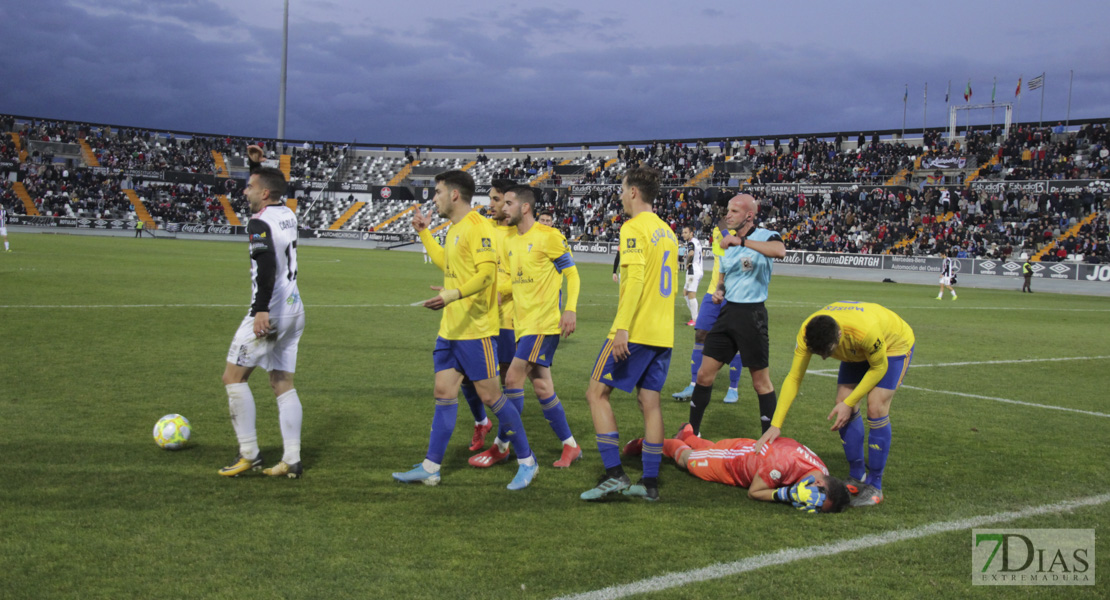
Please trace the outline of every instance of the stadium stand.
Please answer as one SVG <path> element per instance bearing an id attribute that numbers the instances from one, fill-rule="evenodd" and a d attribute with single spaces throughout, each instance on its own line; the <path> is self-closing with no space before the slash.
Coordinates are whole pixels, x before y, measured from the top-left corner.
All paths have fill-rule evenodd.
<path id="1" fill-rule="evenodd" d="M 268 161 L 288 174 L 292 191 L 289 202 L 305 228 L 409 235 L 412 208 L 431 199 L 416 192 L 432 186 L 435 174 L 451 169 L 468 170 L 481 187 L 498 177 L 526 183 L 542 189 L 538 210 L 550 212 L 569 238 L 585 241 L 615 241 L 623 220 L 618 191 L 621 174 L 632 165 L 649 165 L 663 172 L 665 188 L 656 210 L 674 228 L 690 223 L 706 238 L 719 217 L 724 200 L 742 188 L 760 200 L 765 225 L 782 232 L 789 248 L 839 252 L 932 254 L 943 248 L 969 257 L 1036 256 L 1043 260 L 1110 261 L 1107 249 L 1110 143 L 1105 122 L 1087 122 L 1077 129 L 1016 124 L 1007 135 L 1001 126 L 977 127 L 952 140 L 932 129 L 917 139 L 882 138 L 877 134 L 728 138 L 706 142 L 658 141 L 618 145 L 597 155 L 589 148 L 519 152 L 374 148 L 319 142 L 280 144 L 274 141 L 23 118 L 0 115 L 0 164 L 7 176 L 0 187 L 0 200 L 16 214 L 132 220 L 149 218 L 152 225 L 171 223 L 238 225 L 249 219 L 246 203 L 235 184 L 246 176 L 245 148 L 250 142 L 262 144 Z M 408 188 L 412 193 L 389 196 L 381 188 Z M 1073 180 L 1081 183 L 1064 188 L 1046 184 Z M 432 230 L 440 230 L 446 222 L 433 215 Z"/>

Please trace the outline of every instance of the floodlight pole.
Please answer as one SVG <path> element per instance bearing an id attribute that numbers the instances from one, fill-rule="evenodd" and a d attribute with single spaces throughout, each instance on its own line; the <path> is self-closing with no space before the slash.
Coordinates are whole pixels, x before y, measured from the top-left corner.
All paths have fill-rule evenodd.
<path id="1" fill-rule="evenodd" d="M 288 37 L 289 0 L 284 0 L 284 6 L 283 29 L 283 39 L 282 58 L 280 79 L 277 139 L 278 137 L 277 150 L 280 155 L 283 151 L 283 143 L 285 135 L 286 89 L 287 73 Z"/>

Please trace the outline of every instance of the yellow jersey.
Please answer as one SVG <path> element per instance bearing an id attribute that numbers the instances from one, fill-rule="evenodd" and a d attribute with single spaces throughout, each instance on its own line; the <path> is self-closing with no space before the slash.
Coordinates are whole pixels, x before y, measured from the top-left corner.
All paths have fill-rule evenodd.
<path id="1" fill-rule="evenodd" d="M 627 329 L 629 336 L 629 342 L 651 346 L 673 348 L 674 340 L 674 291 L 676 286 L 678 243 L 673 230 L 653 212 L 645 211 L 623 223 L 620 232 L 620 296 L 617 316 L 609 333 L 611 339 L 619 329 Z M 629 297 L 629 287 L 638 284 L 629 277 L 629 267 L 642 267 L 642 287 L 637 298 Z"/>
<path id="2" fill-rule="evenodd" d="M 720 246 L 720 242 L 727 233 L 734 233 L 734 231 L 730 231 L 723 235 L 720 226 L 715 226 L 712 231 L 712 249 L 713 263 L 712 272 L 706 293 L 711 294 L 715 292 L 719 282 L 720 274 L 720 258 L 725 255 L 725 250 Z"/>
<path id="3" fill-rule="evenodd" d="M 516 227 L 507 225 L 503 226 L 492 221 L 498 246 L 498 274 L 496 287 L 501 295 L 501 300 L 499 306 L 500 329 L 514 329 L 514 301 L 511 286 L 511 274 L 508 266 L 508 241 L 517 235 Z"/>
<path id="4" fill-rule="evenodd" d="M 808 317 L 799 329 L 791 369 L 782 386 L 772 425 L 780 428 L 787 412 L 795 396 L 813 355 L 806 346 L 804 338 L 806 326 L 815 316 L 826 315 L 835 319 L 842 333 L 838 346 L 830 356 L 844 362 L 867 362 L 870 368 L 863 379 L 845 400 L 846 404 L 853 407 L 871 391 L 884 377 L 888 368 L 887 358 L 907 355 L 915 344 L 915 338 L 911 327 L 894 312 L 880 305 L 872 303 L 840 301 L 828 305 Z"/>
<path id="5" fill-rule="evenodd" d="M 565 238 L 558 230 L 536 222 L 527 232 L 508 238 L 508 262 L 512 277 L 515 332 L 517 340 L 526 335 L 559 334 L 561 314 L 559 304 L 564 270 L 574 267 L 573 256 Z M 569 288 L 566 310 L 576 311 L 578 286 Z"/>
<path id="6" fill-rule="evenodd" d="M 497 241 L 493 223 L 475 211 L 470 211 L 459 223 L 451 225 L 447 230 L 444 246 L 440 249 L 426 229 L 421 232 L 421 238 L 434 262 L 444 270 L 444 289 L 458 289 L 477 274 L 479 264 L 488 262 L 497 264 Z M 499 334 L 499 322 L 496 283 L 491 283 L 488 287 L 449 304 L 444 308 L 438 335 L 446 340 L 462 340 L 494 337 Z"/>

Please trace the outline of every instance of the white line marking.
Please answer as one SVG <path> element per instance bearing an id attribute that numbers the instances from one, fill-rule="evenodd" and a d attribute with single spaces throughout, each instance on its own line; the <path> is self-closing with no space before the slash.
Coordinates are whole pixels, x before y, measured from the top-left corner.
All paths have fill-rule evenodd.
<path id="1" fill-rule="evenodd" d="M 611 600 L 638 594 L 650 593 L 740 574 L 768 567 L 884 546 L 894 543 L 1041 515 L 1065 512 L 1084 507 L 1096 506 L 1110 502 L 1110 494 L 1101 494 L 1074 500 L 1012 511 L 943 522 L 936 522 L 905 530 L 895 530 L 832 543 L 802 548 L 783 549 L 777 552 L 758 555 L 729 563 L 720 563 L 699 569 L 654 577 L 628 584 L 619 585 L 580 594 L 560 597 L 555 600 Z"/>
<path id="2" fill-rule="evenodd" d="M 1096 412 L 1058 406 L 1034 403 L 996 397 L 958 392 L 941 390 L 935 390 L 913 386 L 905 385 L 901 385 L 902 388 L 928 392 L 959 396 L 964 397 L 989 400 L 1018 405 L 1070 412 L 1078 413 L 1093 416 L 1110 418 L 1110 414 Z"/>
<path id="3" fill-rule="evenodd" d="M 983 399 L 1012 404 L 1047 409 L 1078 413 L 1093 416 L 1110 418 L 1110 414 L 1071 408 L 1027 402 L 1003 398 L 943 390 L 937 390 L 902 384 L 901 388 L 927 392 L 979 399 Z M 839 373 L 827 371 L 808 371 L 818 376 L 836 377 Z"/>
<path id="4" fill-rule="evenodd" d="M 947 363 L 925 364 L 911 364 L 910 368 L 940 367 L 959 366 L 985 365 L 994 364 L 1013 364 L 1043 362 L 1073 361 L 1082 360 L 1093 360 L 1110 359 L 1110 356 L 1088 356 L 1086 357 L 1060 357 L 1025 359 L 1002 360 L 988 361 L 958 362 Z"/>

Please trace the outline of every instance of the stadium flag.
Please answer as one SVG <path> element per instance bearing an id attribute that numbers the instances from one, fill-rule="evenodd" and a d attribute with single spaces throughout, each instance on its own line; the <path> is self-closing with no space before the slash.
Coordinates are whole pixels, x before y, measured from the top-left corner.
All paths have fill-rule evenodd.
<path id="1" fill-rule="evenodd" d="M 995 77 L 994 80 L 992 89 L 991 104 L 995 103 L 997 84 L 997 77 Z"/>
<path id="2" fill-rule="evenodd" d="M 969 101 L 969 100 L 972 95 L 972 89 L 970 81 L 970 78 L 969 78 L 964 94 L 965 101 Z"/>
<path id="3" fill-rule="evenodd" d="M 903 100 L 905 105 L 908 101 L 908 84 L 905 84 L 905 89 L 904 96 Z"/>
<path id="4" fill-rule="evenodd" d="M 1019 78 L 1015 92 L 1015 97 L 1019 97 L 1021 92 L 1022 86 L 1022 78 L 1020 75 Z"/>
<path id="5" fill-rule="evenodd" d="M 1030 91 L 1035 90 L 1042 87 L 1044 79 L 1044 72 L 1042 74 L 1030 80 L 1027 85 L 1027 90 Z"/>
<path id="6" fill-rule="evenodd" d="M 946 92 L 945 100 L 946 104 L 949 103 L 950 92 L 951 86 L 951 80 L 949 80 Z"/>

